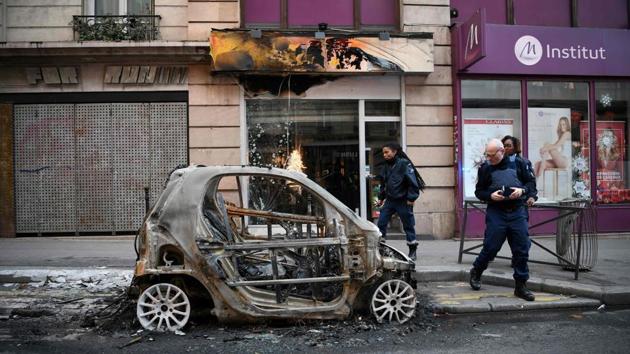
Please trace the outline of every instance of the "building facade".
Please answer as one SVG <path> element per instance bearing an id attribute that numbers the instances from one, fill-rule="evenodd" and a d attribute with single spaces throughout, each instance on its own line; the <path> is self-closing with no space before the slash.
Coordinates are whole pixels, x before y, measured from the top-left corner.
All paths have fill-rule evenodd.
<path id="1" fill-rule="evenodd" d="M 564 1 L 481 0 L 477 1 L 452 0 L 451 6 L 457 16 L 453 18 L 454 108 L 458 132 L 457 149 L 458 213 L 461 219 L 463 202 L 474 199 L 474 186 L 478 165 L 483 159 L 483 144 L 488 139 L 512 135 L 522 140 L 522 154 L 532 162 L 537 179 L 540 203 L 556 203 L 573 198 L 591 198 L 597 210 L 597 231 L 602 232 L 627 232 L 630 228 L 627 216 L 630 211 L 630 171 L 628 138 L 630 133 L 630 65 L 627 58 L 630 53 L 630 2 L 623 0 L 597 1 L 588 0 Z M 473 211 L 468 232 L 480 236 L 483 231 L 483 216 Z M 549 214 L 533 208 L 531 219 L 538 220 Z M 554 228 L 539 228 L 538 233 L 554 233 Z"/>
<path id="2" fill-rule="evenodd" d="M 376 187 L 371 177 L 380 167 L 380 145 L 395 140 L 402 144 L 429 186 L 415 206 L 418 233 L 443 238 L 454 236 L 456 220 L 456 186 L 449 0 L 344 0 L 326 1 L 288 0 L 197 1 L 175 0 L 35 0 L 1 2 L 0 88 L 2 139 L 2 235 L 49 234 L 129 233 L 139 227 L 146 207 L 158 196 L 170 169 L 180 164 L 229 165 L 253 164 L 285 167 L 292 162 L 356 212 L 369 219 L 377 216 L 372 203 Z M 222 187 L 226 199 L 237 198 L 228 184 Z"/>

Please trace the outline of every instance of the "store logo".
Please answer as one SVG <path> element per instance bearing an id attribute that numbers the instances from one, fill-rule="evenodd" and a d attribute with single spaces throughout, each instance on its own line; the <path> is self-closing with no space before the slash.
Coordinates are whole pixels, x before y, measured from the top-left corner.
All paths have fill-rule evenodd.
<path id="1" fill-rule="evenodd" d="M 543 55 L 543 48 L 539 40 L 531 35 L 526 35 L 519 38 L 516 42 L 514 48 L 514 52 L 516 57 L 518 61 L 525 65 L 529 66 L 534 65 L 539 62 Z"/>
<path id="2" fill-rule="evenodd" d="M 469 51 L 473 51 L 478 45 L 479 47 L 479 39 L 478 35 L 479 27 L 476 23 L 472 23 L 469 28 L 467 39 L 465 57 L 467 57 Z"/>

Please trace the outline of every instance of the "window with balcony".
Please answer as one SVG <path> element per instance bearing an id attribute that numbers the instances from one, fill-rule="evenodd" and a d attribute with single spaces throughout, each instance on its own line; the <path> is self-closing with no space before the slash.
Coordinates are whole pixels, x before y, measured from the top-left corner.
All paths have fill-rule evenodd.
<path id="1" fill-rule="evenodd" d="M 151 15 L 153 11 L 152 0 L 89 0 L 84 2 L 85 4 L 85 15 L 100 16 L 129 15 Z"/>
<path id="2" fill-rule="evenodd" d="M 242 0 L 242 19 L 245 27 L 252 28 L 316 28 L 321 23 L 326 23 L 329 28 L 376 29 L 395 29 L 398 23 L 399 11 L 399 2 L 395 0 L 320 0 L 316 1 L 308 0 Z"/>
<path id="3" fill-rule="evenodd" d="M 83 16 L 74 16 L 72 24 L 75 32 L 75 39 L 80 41 L 99 40 L 109 41 L 132 40 L 154 40 L 159 38 L 158 26 L 160 17 L 153 15 L 153 7 L 152 0 L 88 0 L 84 2 L 85 6 Z"/>

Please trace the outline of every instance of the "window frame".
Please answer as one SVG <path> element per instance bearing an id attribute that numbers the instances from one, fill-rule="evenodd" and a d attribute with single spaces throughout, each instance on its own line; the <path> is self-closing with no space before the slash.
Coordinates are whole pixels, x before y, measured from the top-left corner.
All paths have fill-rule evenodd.
<path id="1" fill-rule="evenodd" d="M 83 0 L 83 15 L 90 16 L 106 16 L 104 15 L 96 15 L 95 10 L 96 6 L 95 5 L 96 0 Z M 120 16 L 135 15 L 139 14 L 128 14 L 127 12 L 128 4 L 128 0 L 118 0 L 118 5 L 119 9 L 118 14 L 110 16 Z M 150 9 L 150 13 L 146 15 L 148 16 L 154 15 L 155 7 L 155 1 L 151 0 Z"/>
<path id="2" fill-rule="evenodd" d="M 400 1 L 393 1 L 395 8 L 394 10 L 396 15 L 395 22 L 392 26 L 382 25 L 361 25 L 361 0 L 353 0 L 353 22 L 352 26 L 335 26 L 343 29 L 362 30 L 370 30 L 375 31 L 384 30 L 397 33 L 401 31 L 401 6 Z M 289 27 L 288 14 L 288 0 L 280 0 L 280 20 L 279 27 L 273 27 L 268 29 L 278 29 L 282 30 L 295 29 L 316 29 L 318 25 L 308 26 L 297 26 Z M 248 25 L 245 21 L 245 7 L 243 2 L 247 0 L 240 0 L 240 28 L 246 29 L 259 28 L 254 25 Z M 87 0 L 91 2 L 95 0 Z"/>
<path id="3" fill-rule="evenodd" d="M 468 76 L 460 76 L 458 82 L 460 92 L 459 97 L 459 129 L 461 129 L 460 138 L 457 143 L 461 154 L 459 161 L 462 165 L 458 168 L 460 176 L 456 178 L 461 178 L 458 189 L 461 194 L 461 198 L 462 205 L 467 201 L 475 201 L 479 199 L 474 194 L 474 185 L 472 191 L 472 196 L 466 197 L 467 190 L 465 185 L 464 166 L 465 154 L 464 133 L 465 119 L 471 119 L 464 116 L 463 110 L 469 107 L 464 107 L 463 81 L 497 81 L 518 83 L 519 90 L 518 99 L 519 122 L 518 127 L 518 131 L 514 131 L 511 135 L 521 139 L 521 147 L 524 152 L 527 145 L 526 144 L 526 132 L 527 126 L 525 120 L 526 108 L 523 103 L 526 98 L 524 94 L 523 80 L 515 77 L 508 77 L 502 78 L 494 76 L 482 77 Z M 506 101 L 513 100 L 515 98 L 507 98 Z M 516 109 L 514 108 L 503 108 L 506 109 Z"/>
<path id="4" fill-rule="evenodd" d="M 630 82 L 627 77 L 596 77 L 574 76 L 566 77 L 533 75 L 529 76 L 515 75 L 488 75 L 460 74 L 454 82 L 457 92 L 454 98 L 454 113 L 458 116 L 456 130 L 460 137 L 456 142 L 457 158 L 455 165 L 458 171 L 456 178 L 459 184 L 456 190 L 456 197 L 458 208 L 462 207 L 466 200 L 464 195 L 462 170 L 463 164 L 463 147 L 462 138 L 463 134 L 462 105 L 461 82 L 465 80 L 515 80 L 521 82 L 521 102 L 528 101 L 527 83 L 531 81 L 541 81 L 562 82 L 569 81 L 586 83 L 588 87 L 588 109 L 590 156 L 595 156 L 596 152 L 595 148 L 596 124 L 597 117 L 596 108 L 595 84 L 606 82 Z M 589 158 L 589 186 L 593 205 L 601 210 L 624 209 L 630 207 L 630 203 L 606 203 L 598 202 L 596 196 L 597 190 L 596 159 Z M 523 120 L 521 143 L 523 154 L 528 159 L 529 139 L 527 135 L 529 119 L 527 112 L 527 105 L 520 104 L 524 109 L 521 116 Z"/>

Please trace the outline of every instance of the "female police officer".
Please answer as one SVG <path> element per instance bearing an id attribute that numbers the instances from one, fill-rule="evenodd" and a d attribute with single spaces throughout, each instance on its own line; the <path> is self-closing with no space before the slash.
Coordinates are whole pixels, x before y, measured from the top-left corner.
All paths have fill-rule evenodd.
<path id="1" fill-rule="evenodd" d="M 394 213 L 397 213 L 401 219 L 406 236 L 407 244 L 409 248 L 409 257 L 415 261 L 416 259 L 416 252 L 418 244 L 415 231 L 415 221 L 413 213 L 413 206 L 415 201 L 419 196 L 419 191 L 424 189 L 424 182 L 399 144 L 395 143 L 389 143 L 384 146 L 382 150 L 386 163 L 378 177 L 381 181 L 381 188 L 377 205 L 382 206 L 377 225 L 385 239 L 387 226 Z"/>

